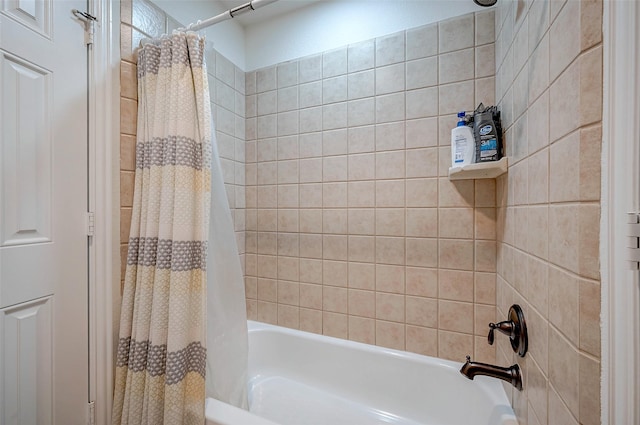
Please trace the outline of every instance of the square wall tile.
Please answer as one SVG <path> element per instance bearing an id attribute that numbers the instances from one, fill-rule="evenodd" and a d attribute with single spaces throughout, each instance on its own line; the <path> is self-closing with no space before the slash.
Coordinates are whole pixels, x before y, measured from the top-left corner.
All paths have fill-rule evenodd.
<path id="1" fill-rule="evenodd" d="M 322 79 L 323 62 L 323 58 L 321 54 L 305 57 L 299 60 L 298 71 L 299 71 L 298 80 L 299 84 L 301 84 Z"/>
<path id="2" fill-rule="evenodd" d="M 376 125 L 375 129 L 376 151 L 399 150 L 404 149 L 405 145 L 405 125 L 401 122 L 393 122 L 395 123 L 381 124 Z"/>
<path id="3" fill-rule="evenodd" d="M 301 330 L 318 334 L 322 334 L 323 326 L 323 318 L 321 310 L 307 309 L 301 308 L 299 313 L 300 321 L 300 330 Z"/>
<path id="4" fill-rule="evenodd" d="M 557 389 L 559 395 L 567 406 L 572 415 L 577 416 L 579 409 L 579 393 L 578 389 L 579 377 L 579 355 L 576 349 L 552 327 L 549 334 L 549 379 L 552 386 Z"/>
<path id="5" fill-rule="evenodd" d="M 357 155 L 348 155 L 348 176 L 349 180 L 372 180 L 375 176 L 375 154 L 357 154 Z"/>
<path id="6" fill-rule="evenodd" d="M 368 344 L 375 344 L 375 320 L 371 319 L 354 316 L 349 315 L 349 340 L 357 341 Z"/>
<path id="7" fill-rule="evenodd" d="M 294 85 L 298 84 L 298 61 L 292 61 L 290 62 L 282 63 L 277 65 L 277 86 L 278 88 L 294 86 Z"/>
<path id="8" fill-rule="evenodd" d="M 352 73 L 348 75 L 348 99 L 356 99 L 373 96 L 375 93 L 375 70 L 367 70 L 360 72 Z"/>
<path id="9" fill-rule="evenodd" d="M 438 120 L 434 117 L 428 118 L 413 119 L 405 122 L 406 146 L 408 148 L 430 147 L 434 147 L 438 145 Z"/>
<path id="10" fill-rule="evenodd" d="M 374 262 L 375 258 L 375 238 L 372 236 L 350 236 L 348 238 L 348 258 L 350 262 L 354 261 L 359 262 Z"/>
<path id="11" fill-rule="evenodd" d="M 493 43 L 495 40 L 495 10 L 487 10 L 489 11 L 475 13 L 475 45 L 482 45 L 488 43 Z"/>
<path id="12" fill-rule="evenodd" d="M 438 235 L 443 238 L 450 238 L 469 239 L 473 238 L 474 210 L 471 208 L 440 208 L 438 224 L 439 228 Z"/>
<path id="13" fill-rule="evenodd" d="M 342 102 L 340 103 L 336 103 L 323 106 L 322 111 L 322 130 L 328 130 L 347 127 L 347 102 Z"/>
<path id="14" fill-rule="evenodd" d="M 394 349 L 403 350 L 405 349 L 405 325 L 400 323 L 396 323 L 379 320 L 376 320 L 376 345 Z"/>
<path id="15" fill-rule="evenodd" d="M 436 87 L 431 87 L 429 88 L 425 88 L 413 90 L 406 92 L 406 119 L 412 119 L 430 117 L 436 116 L 438 113 L 438 91 Z"/>
<path id="16" fill-rule="evenodd" d="M 405 322 L 405 299 L 404 295 L 376 292 L 376 319 L 398 322 Z"/>
<path id="17" fill-rule="evenodd" d="M 406 207 L 436 207 L 438 204 L 438 179 L 434 178 L 429 178 L 427 179 L 410 179 L 406 180 Z"/>
<path id="18" fill-rule="evenodd" d="M 322 81 L 309 82 L 311 83 L 302 84 L 298 86 L 299 100 L 299 108 L 305 108 L 314 106 L 318 106 L 322 104 Z"/>
<path id="19" fill-rule="evenodd" d="M 441 239 L 439 241 L 439 246 L 438 263 L 439 267 L 457 270 L 473 270 L 474 256 L 474 246 L 472 240 L 463 240 Z"/>
<path id="20" fill-rule="evenodd" d="M 478 47 L 475 48 L 475 77 L 478 78 L 487 77 L 491 77 L 495 75 L 495 44 L 489 44 L 484 46 Z"/>
<path id="21" fill-rule="evenodd" d="M 576 19 L 580 14 L 580 2 L 567 2 L 567 3 L 554 22 L 549 32 L 550 36 L 550 46 L 554 46 L 550 49 L 550 80 L 553 81 L 573 60 L 580 52 L 581 37 L 580 26 L 580 19 Z"/>
<path id="22" fill-rule="evenodd" d="M 277 112 L 281 112 L 292 111 L 298 109 L 298 89 L 297 85 L 292 87 L 288 87 L 282 88 L 277 91 Z"/>
<path id="23" fill-rule="evenodd" d="M 338 49 L 323 53 L 322 58 L 322 77 L 327 78 L 348 73 L 347 72 L 347 47 Z"/>
<path id="24" fill-rule="evenodd" d="M 428 267 L 432 268 L 438 266 L 438 260 L 437 239 L 431 238 L 406 238 L 406 265 L 409 266 Z"/>
<path id="25" fill-rule="evenodd" d="M 456 113 L 462 111 L 470 111 L 475 110 L 474 99 L 474 83 L 473 80 L 467 81 L 444 85 L 439 85 L 439 113 L 440 115 Z"/>
<path id="26" fill-rule="evenodd" d="M 405 178 L 405 151 L 391 151 L 389 152 L 382 152 L 376 153 L 376 179 L 384 179 Z"/>
<path id="27" fill-rule="evenodd" d="M 406 208 L 406 235 L 416 237 L 438 237 L 438 211 L 434 208 Z"/>
<path id="28" fill-rule="evenodd" d="M 375 207 L 376 183 L 372 181 L 352 181 L 348 183 L 348 205 L 350 208 L 367 207 Z"/>
<path id="29" fill-rule="evenodd" d="M 557 79 L 551 86 L 550 91 L 549 109 L 550 113 L 550 141 L 554 141 L 558 140 L 578 127 L 580 119 L 580 104 L 574 100 L 579 98 L 580 92 L 579 63 L 573 62 Z"/>
<path id="30" fill-rule="evenodd" d="M 385 94 L 402 91 L 405 89 L 405 63 L 400 63 L 377 68 L 375 72 L 376 76 L 376 95 L 380 95 Z"/>
<path id="31" fill-rule="evenodd" d="M 350 73 L 373 68 L 375 65 L 375 40 L 369 40 L 348 46 L 348 72 Z"/>
<path id="32" fill-rule="evenodd" d="M 404 238 L 396 237 L 376 237 L 376 261 L 377 263 L 393 265 L 403 265 L 405 262 L 405 243 Z"/>
<path id="33" fill-rule="evenodd" d="M 378 67 L 405 61 L 405 32 L 401 31 L 393 34 L 377 38 L 376 41 L 376 56 L 375 60 L 377 68 Z"/>
<path id="34" fill-rule="evenodd" d="M 343 261 L 339 261 L 323 260 L 322 270 L 323 278 L 322 282 L 324 285 L 333 286 L 347 287 L 348 277 L 348 273 L 347 262 Z"/>
<path id="35" fill-rule="evenodd" d="M 267 91 L 274 90 L 277 88 L 276 73 L 276 67 L 270 67 L 256 71 L 256 92 L 261 93 Z"/>
<path id="36" fill-rule="evenodd" d="M 338 102 L 347 100 L 347 76 L 345 75 L 336 77 L 330 78 L 323 80 L 323 103 L 325 104 Z"/>
<path id="37" fill-rule="evenodd" d="M 406 63 L 406 86 L 407 90 L 418 88 L 429 87 L 434 86 L 438 84 L 438 57 L 430 57 L 410 61 Z"/>
<path id="38" fill-rule="evenodd" d="M 439 53 L 445 53 L 466 48 L 473 47 L 475 43 L 475 18 L 473 14 L 468 14 L 461 17 L 454 18 L 444 21 L 438 22 L 438 31 Z"/>
<path id="39" fill-rule="evenodd" d="M 345 314 L 326 312 L 322 312 L 322 324 L 323 322 L 322 333 L 325 335 L 344 339 L 348 339 L 348 316 Z"/>
<path id="40" fill-rule="evenodd" d="M 326 311 L 340 313 L 347 313 L 348 297 L 347 299 L 348 292 L 346 288 L 341 288 L 327 286 L 323 288 L 323 310 Z"/>
<path id="41" fill-rule="evenodd" d="M 475 53 L 473 48 L 461 50 L 453 52 L 439 55 L 438 59 L 439 69 L 439 76 L 438 80 L 440 84 L 444 84 L 467 80 L 474 78 L 474 63 Z"/>
<path id="42" fill-rule="evenodd" d="M 405 213 L 404 209 L 386 208 L 384 209 L 376 209 L 376 235 L 387 236 L 405 236 Z"/>
<path id="43" fill-rule="evenodd" d="M 405 95 L 404 91 L 399 93 L 389 94 L 376 97 L 376 123 L 382 123 L 396 121 L 400 121 L 405 119 Z"/>
<path id="44" fill-rule="evenodd" d="M 349 264 L 348 277 L 348 284 L 349 288 L 372 290 L 375 290 L 375 265 L 368 263 L 354 263 Z"/>
<path id="45" fill-rule="evenodd" d="M 348 209 L 348 233 L 355 235 L 375 235 L 375 209 Z"/>
<path id="46" fill-rule="evenodd" d="M 469 334 L 439 330 L 438 333 L 438 357 L 456 361 L 460 361 L 460 354 L 465 352 L 469 353 L 473 352 L 473 335 Z"/>
<path id="47" fill-rule="evenodd" d="M 438 304 L 436 299 L 419 297 L 407 296 L 405 301 L 406 305 L 406 323 L 414 325 L 432 328 L 436 328 L 438 325 Z"/>
<path id="48" fill-rule="evenodd" d="M 375 99 L 371 97 L 369 98 L 354 100 L 348 102 L 347 111 L 347 121 L 350 127 L 355 126 L 363 126 L 373 124 L 375 123 Z"/>
<path id="49" fill-rule="evenodd" d="M 406 294 L 409 295 L 421 296 L 425 297 L 436 298 L 438 294 L 438 270 L 433 268 L 411 267 L 406 267 Z"/>
<path id="50" fill-rule="evenodd" d="M 406 31 L 406 60 L 417 59 L 437 55 L 438 51 L 438 24 L 431 24 L 412 29 Z"/>

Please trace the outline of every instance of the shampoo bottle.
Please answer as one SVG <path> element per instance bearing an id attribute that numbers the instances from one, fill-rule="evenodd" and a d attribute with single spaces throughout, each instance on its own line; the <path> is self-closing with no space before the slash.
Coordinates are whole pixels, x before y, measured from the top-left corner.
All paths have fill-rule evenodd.
<path id="1" fill-rule="evenodd" d="M 501 157 L 501 147 L 496 124 L 493 119 L 493 112 L 489 110 L 482 113 L 476 113 L 474 116 L 474 128 L 477 142 L 475 156 L 476 154 L 475 161 L 477 162 L 498 161 Z"/>
<path id="2" fill-rule="evenodd" d="M 458 113 L 458 120 L 457 127 L 451 130 L 451 143 L 452 167 L 460 167 L 471 164 L 475 162 L 475 155 L 476 151 L 475 146 L 475 141 L 472 129 L 467 124 L 465 120 L 465 112 L 463 111 Z"/>

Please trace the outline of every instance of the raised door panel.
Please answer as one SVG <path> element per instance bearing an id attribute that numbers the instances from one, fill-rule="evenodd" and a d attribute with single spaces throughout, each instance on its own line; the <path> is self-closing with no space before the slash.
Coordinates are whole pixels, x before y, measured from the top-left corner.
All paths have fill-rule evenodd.
<path id="1" fill-rule="evenodd" d="M 0 144 L 2 155 L 2 172 L 0 176 L 0 246 L 7 246 L 51 242 L 51 193 L 52 189 L 51 162 L 52 158 L 51 105 L 51 73 L 33 64 L 21 60 L 0 50 Z"/>
<path id="2" fill-rule="evenodd" d="M 2 381 L 0 388 L 0 422 L 4 425 L 47 425 L 53 423 L 53 372 L 52 368 L 53 354 L 52 319 L 52 297 L 45 298 L 0 310 L 0 374 Z"/>
<path id="3" fill-rule="evenodd" d="M 52 16 L 51 12 L 52 0 L 2 0 L 0 3 L 2 6 L 1 12 L 7 16 L 32 30 L 37 33 L 47 38 L 51 38 L 51 24 Z"/>

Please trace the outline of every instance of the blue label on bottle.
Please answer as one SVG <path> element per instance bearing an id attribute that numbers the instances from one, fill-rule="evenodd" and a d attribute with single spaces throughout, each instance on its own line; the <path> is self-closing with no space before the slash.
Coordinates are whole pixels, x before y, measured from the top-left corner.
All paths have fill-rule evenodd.
<path id="1" fill-rule="evenodd" d="M 489 134 L 492 130 L 492 126 L 490 125 L 486 125 L 481 128 L 480 127 L 479 134 L 482 136 Z"/>
<path id="2" fill-rule="evenodd" d="M 492 150 L 496 151 L 497 149 L 497 141 L 494 137 L 494 139 L 490 139 L 482 142 L 480 149 L 481 151 Z"/>

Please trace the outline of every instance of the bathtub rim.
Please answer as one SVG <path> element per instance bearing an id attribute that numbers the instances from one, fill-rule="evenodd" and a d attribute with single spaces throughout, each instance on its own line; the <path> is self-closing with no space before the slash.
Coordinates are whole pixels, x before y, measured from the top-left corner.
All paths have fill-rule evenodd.
<path id="1" fill-rule="evenodd" d="M 464 376 L 459 373 L 464 361 L 459 362 L 442 358 L 414 353 L 366 343 L 329 336 L 262 322 L 247 320 L 248 334 L 263 331 L 272 332 L 321 343 L 329 343 L 345 348 L 349 348 L 377 355 L 392 357 L 396 359 L 422 363 L 427 363 L 431 366 L 443 368 L 462 377 Z M 509 393 L 501 380 L 486 376 L 476 376 L 471 382 L 489 397 L 493 403 L 508 405 L 513 411 L 515 416 Z M 249 383 L 254 379 L 249 376 Z M 464 378 L 465 384 L 470 380 Z"/>
<path id="2" fill-rule="evenodd" d="M 345 347 L 351 347 L 361 351 L 386 355 L 402 359 L 407 359 L 419 361 L 428 361 L 434 365 L 443 367 L 447 369 L 459 371 L 464 362 L 460 361 L 461 362 L 396 349 L 350 340 L 324 335 L 314 333 L 251 320 L 247 320 L 248 328 L 249 333 L 261 331 L 270 331 L 282 333 L 288 335 L 302 337 L 305 339 L 317 341 L 328 340 L 337 345 Z"/>
<path id="3" fill-rule="evenodd" d="M 260 332 L 273 333 L 323 344 L 335 345 L 351 350 L 370 353 L 402 360 L 407 360 L 411 362 L 426 363 L 430 366 L 444 369 L 457 374 L 462 363 L 450 360 L 384 347 L 328 336 L 261 322 L 247 320 L 247 324 L 249 335 Z M 281 425 L 277 423 L 247 411 L 215 399 L 207 398 L 205 415 L 207 419 L 207 424 L 226 425 Z M 497 405 L 508 406 L 511 410 L 502 420 L 515 420 L 515 415 L 509 399 L 508 393 L 500 381 L 486 377 L 479 376 L 473 383 Z M 251 385 L 253 378 L 249 377 L 247 385 Z"/>
<path id="4" fill-rule="evenodd" d="M 210 397 L 207 397 L 205 401 L 205 425 L 282 425 L 256 415 L 248 411 Z"/>

